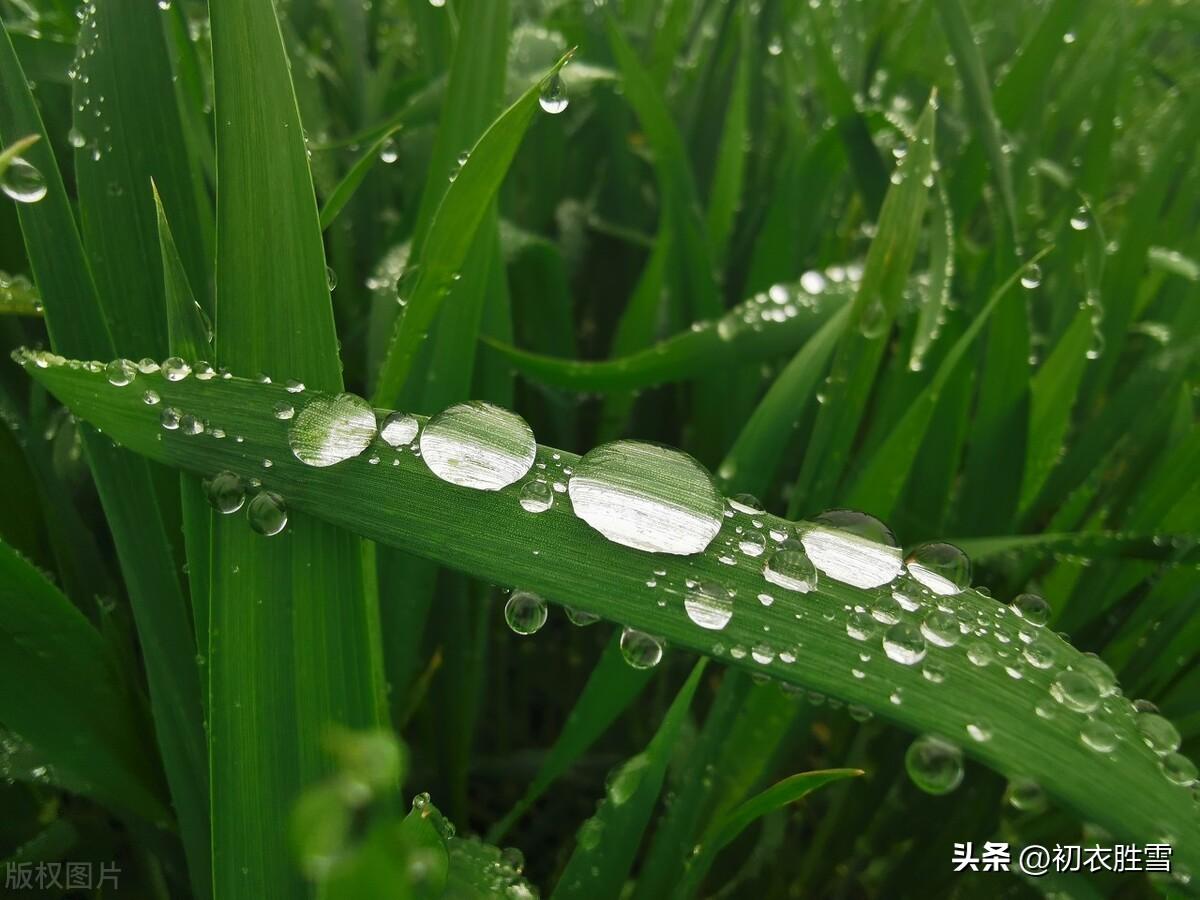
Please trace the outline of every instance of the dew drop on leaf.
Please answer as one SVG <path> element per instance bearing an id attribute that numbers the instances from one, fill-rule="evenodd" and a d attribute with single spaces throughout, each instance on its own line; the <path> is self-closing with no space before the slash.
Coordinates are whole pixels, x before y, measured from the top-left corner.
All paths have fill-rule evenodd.
<path id="1" fill-rule="evenodd" d="M 816 567 L 805 551 L 801 543 L 793 539 L 787 539 L 782 545 L 766 562 L 763 571 L 763 576 L 767 582 L 790 591 L 806 593 L 815 589 L 818 579 Z"/>
<path id="2" fill-rule="evenodd" d="M 242 508 L 245 502 L 245 486 L 241 478 L 235 473 L 228 471 L 222 471 L 205 481 L 204 485 L 208 501 L 213 508 L 224 514 L 233 514 Z"/>
<path id="3" fill-rule="evenodd" d="M 920 545 L 913 550 L 906 561 L 907 570 L 912 577 L 935 594 L 944 595 L 958 594 L 970 585 L 971 568 L 969 559 L 963 551 L 954 545 L 943 542 L 928 542 Z"/>
<path id="4" fill-rule="evenodd" d="M 527 591 L 514 591 L 506 602 L 504 610 L 505 620 L 512 631 L 521 635 L 531 635 L 537 632 L 546 622 L 548 615 L 547 604 L 540 596 Z"/>
<path id="5" fill-rule="evenodd" d="M 812 526 L 801 535 L 801 541 L 809 557 L 821 572 L 841 582 L 862 588 L 878 587 L 891 582 L 900 574 L 902 567 L 901 554 L 894 535 L 886 525 L 877 519 L 864 513 L 846 509 L 834 509 L 817 516 Z"/>
<path id="6" fill-rule="evenodd" d="M 554 492 L 547 482 L 536 480 L 531 480 L 522 486 L 519 499 L 520 505 L 525 511 L 533 513 L 541 513 L 551 508 L 554 500 Z"/>
<path id="7" fill-rule="evenodd" d="M 539 104 L 545 112 L 556 115 L 564 111 L 569 106 L 569 99 L 560 74 L 556 71 L 547 81 L 539 96 Z"/>
<path id="8" fill-rule="evenodd" d="M 925 640 L 920 630 L 915 626 L 906 622 L 900 622 L 891 626 L 886 632 L 883 638 L 883 647 L 888 658 L 903 665 L 914 665 L 919 662 L 925 657 L 927 649 Z"/>
<path id="9" fill-rule="evenodd" d="M 443 480 L 456 485 L 482 490 L 498 490 L 516 482 L 526 475 L 532 467 L 536 457 L 536 445 L 532 431 L 524 419 L 512 412 L 485 402 L 472 401 L 451 406 L 430 419 L 421 434 L 420 447 L 422 457 L 433 473 Z"/>
<path id="10" fill-rule="evenodd" d="M 35 203 L 43 199 L 47 193 L 47 187 L 42 173 L 24 158 L 18 156 L 11 159 L 8 166 L 0 176 L 0 190 L 12 200 L 22 203 Z"/>
<path id="11" fill-rule="evenodd" d="M 129 385 L 136 378 L 137 369 L 134 363 L 127 359 L 117 359 L 107 364 L 105 368 L 105 374 L 109 383 L 119 387 Z"/>
<path id="12" fill-rule="evenodd" d="M 625 661 L 632 667 L 636 669 L 647 669 L 652 668 L 660 662 L 663 654 L 663 647 L 659 640 L 643 632 L 628 627 L 622 630 L 620 641 L 620 648 Z"/>
<path id="13" fill-rule="evenodd" d="M 721 528 L 725 507 L 708 472 L 691 457 L 679 451 L 644 442 L 618 441 L 596 447 L 581 459 L 569 481 L 568 492 L 576 515 L 611 541 L 640 550 L 680 555 L 696 554 L 706 549 Z"/>
<path id="14" fill-rule="evenodd" d="M 359 455 L 369 446 L 376 433 L 376 418 L 370 404 L 362 398 L 347 392 L 334 396 L 319 396 L 310 401 L 293 419 L 288 432 L 289 445 L 295 457 L 308 466 L 327 467 Z"/>
<path id="15" fill-rule="evenodd" d="M 691 621 L 702 628 L 717 631 L 721 630 L 728 624 L 733 612 L 733 599 L 724 586 L 716 582 L 703 581 L 687 591 L 684 601 L 685 612 Z"/>
<path id="16" fill-rule="evenodd" d="M 400 412 L 392 412 L 384 420 L 380 428 L 380 435 L 387 444 L 395 448 L 406 446 L 412 442 L 416 436 L 419 429 L 418 420 L 413 416 Z"/>
<path id="17" fill-rule="evenodd" d="M 917 738 L 909 747 L 905 756 L 906 771 L 915 786 L 928 794 L 941 795 L 952 791 L 962 782 L 964 771 L 961 751 L 957 746 L 934 736 L 926 735 Z"/>
<path id="18" fill-rule="evenodd" d="M 1012 601 L 1013 611 L 1028 624 L 1037 627 L 1044 626 L 1049 619 L 1051 610 L 1049 605 L 1041 596 L 1031 593 L 1023 593 Z"/>
<path id="19" fill-rule="evenodd" d="M 265 536 L 274 536 L 283 531 L 287 524 L 288 516 L 286 505 L 282 497 L 274 492 L 263 490 L 256 494 L 246 506 L 248 523 L 254 531 Z"/>

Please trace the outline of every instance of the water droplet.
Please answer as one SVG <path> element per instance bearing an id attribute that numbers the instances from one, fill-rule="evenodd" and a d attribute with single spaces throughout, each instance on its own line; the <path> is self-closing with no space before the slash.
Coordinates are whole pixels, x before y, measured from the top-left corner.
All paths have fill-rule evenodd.
<path id="1" fill-rule="evenodd" d="M 928 641 L 939 647 L 951 647 L 958 643 L 961 637 L 961 632 L 958 620 L 954 613 L 939 609 L 934 609 L 927 614 L 920 627 L 921 632 Z"/>
<path id="2" fill-rule="evenodd" d="M 227 471 L 223 471 L 205 481 L 205 488 L 208 501 L 213 508 L 224 514 L 232 514 L 241 509 L 245 502 L 245 487 L 241 479 L 237 474 Z"/>
<path id="3" fill-rule="evenodd" d="M 579 610 L 569 606 L 564 607 L 567 618 L 572 624 L 580 627 L 584 627 L 593 624 L 599 620 L 599 616 L 590 612 Z"/>
<path id="4" fill-rule="evenodd" d="M 522 635 L 530 635 L 535 633 L 545 624 L 548 614 L 546 602 L 536 594 L 525 591 L 514 591 L 505 604 L 504 614 L 507 624 L 513 632 Z"/>
<path id="5" fill-rule="evenodd" d="M 1040 286 L 1042 279 L 1042 271 L 1040 265 L 1035 262 L 1026 265 L 1022 271 L 1020 278 L 1020 282 L 1021 286 L 1027 289 L 1035 289 Z"/>
<path id="6" fill-rule="evenodd" d="M 816 588 L 818 580 L 816 567 L 805 551 L 801 543 L 789 538 L 781 546 L 767 561 L 763 570 L 763 575 L 766 581 L 784 589 L 801 593 L 808 593 Z"/>
<path id="7" fill-rule="evenodd" d="M 910 623 L 901 622 L 891 626 L 884 635 L 883 646 L 886 654 L 890 659 L 903 665 L 914 665 L 919 662 L 925 657 L 927 650 L 925 640 L 920 630 Z"/>
<path id="8" fill-rule="evenodd" d="M 762 555 L 766 547 L 766 539 L 759 531 L 755 530 L 742 535 L 738 542 L 738 547 L 741 552 L 747 556 L 752 557 L 757 557 Z"/>
<path id="9" fill-rule="evenodd" d="M 178 430 L 180 421 L 180 412 L 173 407 L 165 407 L 160 415 L 160 423 L 165 430 Z"/>
<path id="10" fill-rule="evenodd" d="M 179 357 L 169 357 L 162 363 L 161 372 L 168 381 L 175 382 L 181 381 L 189 376 L 191 372 L 191 367 L 186 361 Z"/>
<path id="11" fill-rule="evenodd" d="M 741 493 L 729 498 L 727 502 L 732 509 L 747 515 L 762 515 L 765 511 L 758 499 L 752 495 L 747 493 Z"/>
<path id="12" fill-rule="evenodd" d="M 569 99 L 560 74 L 556 71 L 546 82 L 539 96 L 539 104 L 545 112 L 556 115 L 564 111 L 569 106 Z"/>
<path id="13" fill-rule="evenodd" d="M 1060 673 L 1052 684 L 1050 690 L 1051 694 L 1058 702 L 1072 710 L 1086 713 L 1096 709 L 1100 701 L 1100 693 L 1094 681 L 1087 675 L 1081 672 L 1068 670 Z"/>
<path id="14" fill-rule="evenodd" d="M 1047 806 L 1046 794 L 1037 782 L 1028 778 L 1015 778 L 1009 782 L 1005 794 L 1006 802 L 1015 809 L 1025 812 L 1042 812 Z"/>
<path id="15" fill-rule="evenodd" d="M 1028 624 L 1037 627 L 1045 626 L 1050 617 L 1051 610 L 1048 603 L 1040 596 L 1032 593 L 1023 593 L 1015 598 L 1012 602 L 1013 611 Z"/>
<path id="16" fill-rule="evenodd" d="M 625 628 L 622 632 L 620 640 L 620 648 L 626 662 L 632 667 L 638 669 L 647 669 L 656 666 L 662 658 L 663 650 L 661 642 L 657 639 L 643 632 L 630 628 Z"/>
<path id="17" fill-rule="evenodd" d="M 333 268 L 327 265 L 325 268 L 327 287 L 330 292 L 334 291 L 338 284 L 338 280 L 336 272 Z"/>
<path id="18" fill-rule="evenodd" d="M 392 412 L 384 420 L 380 428 L 380 435 L 386 443 L 395 448 L 406 446 L 412 442 L 416 436 L 419 429 L 418 420 L 413 416 L 400 412 Z"/>
<path id="19" fill-rule="evenodd" d="M 551 508 L 554 498 L 554 492 L 546 482 L 533 479 L 522 486 L 519 500 L 521 507 L 528 512 L 541 513 Z"/>
<path id="20" fill-rule="evenodd" d="M 698 553 L 706 549 L 721 528 L 724 506 L 708 472 L 687 454 L 666 447 L 635 441 L 617 441 L 594 448 L 581 459 L 567 486 L 576 515 L 613 542 L 644 551 L 683 555 Z"/>
<path id="21" fill-rule="evenodd" d="M 0 190 L 12 200 L 22 203 L 36 203 L 47 195 L 47 187 L 43 175 L 37 168 L 20 156 L 11 159 L 8 166 L 0 176 Z"/>
<path id="22" fill-rule="evenodd" d="M 1197 781 L 1197 767 L 1189 758 L 1179 753 L 1171 753 L 1160 759 L 1160 768 L 1168 780 L 1175 784 L 1188 787 Z"/>
<path id="23" fill-rule="evenodd" d="M 1110 752 L 1115 748 L 1118 740 L 1117 734 L 1113 727 L 1105 722 L 1098 719 L 1090 719 L 1081 727 L 1080 738 L 1087 747 L 1098 752 Z"/>
<path id="24" fill-rule="evenodd" d="M 892 582 L 902 569 L 901 554 L 894 535 L 881 521 L 864 513 L 846 509 L 835 509 L 824 513 L 814 519 L 814 525 L 802 534 L 801 541 L 810 558 L 821 572 L 841 582 L 864 588 L 878 587 Z"/>
<path id="25" fill-rule="evenodd" d="M 604 831 L 604 821 L 596 817 L 590 817 L 582 823 L 577 834 L 577 842 L 584 850 L 591 850 L 598 846 Z"/>
<path id="26" fill-rule="evenodd" d="M 285 503 L 282 497 L 275 493 L 264 490 L 255 495 L 246 506 L 248 520 L 251 528 L 258 533 L 265 536 L 274 536 L 283 531 L 288 521 L 288 515 Z"/>
<path id="27" fill-rule="evenodd" d="M 353 394 L 343 393 L 335 396 L 319 396 L 310 401 L 294 418 L 288 432 L 289 444 L 293 453 L 301 462 L 314 467 L 327 467 L 359 455 L 369 446 L 376 433 L 376 418 L 371 406 L 366 400 Z"/>
<path id="28" fill-rule="evenodd" d="M 964 770 L 961 750 L 957 746 L 934 736 L 926 735 L 918 738 L 910 745 L 905 756 L 906 770 L 914 785 L 928 794 L 939 795 L 949 793 L 959 786 L 963 778 Z"/>
<path id="29" fill-rule="evenodd" d="M 865 338 L 874 339 L 883 336 L 888 326 L 888 318 L 886 309 L 880 297 L 874 297 L 867 303 L 862 312 L 859 324 L 860 332 Z"/>
<path id="30" fill-rule="evenodd" d="M 184 414 L 179 419 L 179 430 L 184 434 L 192 436 L 203 433 L 204 429 L 204 424 L 202 420 L 190 414 Z"/>
<path id="31" fill-rule="evenodd" d="M 483 490 L 498 490 L 520 480 L 532 467 L 536 457 L 536 445 L 532 431 L 524 419 L 514 413 L 488 403 L 472 401 L 449 407 L 429 420 L 421 434 L 420 447 L 423 459 L 436 476 L 453 484 Z"/>
<path id="32" fill-rule="evenodd" d="M 684 602 L 684 608 L 690 620 L 701 628 L 718 631 L 724 628 L 732 617 L 733 609 L 733 599 L 723 585 L 715 582 L 701 582 L 687 592 Z"/>
<path id="33" fill-rule="evenodd" d="M 1160 756 L 1177 751 L 1181 742 L 1180 734 L 1174 725 L 1168 720 L 1160 715 L 1150 712 L 1142 712 L 1137 715 L 1136 720 L 1137 727 L 1146 745 Z"/>
<path id="34" fill-rule="evenodd" d="M 1083 231 L 1090 227 L 1091 219 L 1090 212 L 1086 205 L 1080 205 L 1071 216 L 1069 222 L 1071 228 L 1076 231 Z"/>
<path id="35" fill-rule="evenodd" d="M 395 140 L 389 137 L 381 145 L 379 155 L 380 160 L 385 164 L 391 165 L 397 161 L 399 154 L 398 148 Z"/>
<path id="36" fill-rule="evenodd" d="M 969 736 L 974 740 L 981 743 L 989 741 L 992 736 L 991 726 L 985 721 L 969 723 L 965 728 Z"/>
<path id="37" fill-rule="evenodd" d="M 970 585 L 971 568 L 969 559 L 963 551 L 954 545 L 943 542 L 931 542 L 920 545 L 913 550 L 906 561 L 909 574 L 928 589 L 939 595 L 951 595 L 960 593 Z"/>
<path id="38" fill-rule="evenodd" d="M 143 400 L 146 405 L 155 405 L 159 403 L 161 399 L 160 395 L 155 390 L 147 389 L 143 395 Z"/>
<path id="39" fill-rule="evenodd" d="M 292 419 L 294 415 L 294 407 L 289 403 L 281 401 L 275 404 L 273 412 L 276 419 L 287 421 Z"/>
<path id="40" fill-rule="evenodd" d="M 105 368 L 105 374 L 109 383 L 117 387 L 129 385 L 136 377 L 137 371 L 135 364 L 127 359 L 117 359 L 107 364 Z"/>
<path id="41" fill-rule="evenodd" d="M 86 138 L 82 132 L 76 126 L 69 129 L 67 138 L 70 146 L 75 149 L 82 149 L 86 143 Z"/>

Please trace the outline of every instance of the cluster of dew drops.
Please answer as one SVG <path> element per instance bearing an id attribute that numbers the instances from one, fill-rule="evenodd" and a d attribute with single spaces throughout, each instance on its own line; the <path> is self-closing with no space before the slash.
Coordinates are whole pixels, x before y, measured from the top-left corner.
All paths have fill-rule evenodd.
<path id="1" fill-rule="evenodd" d="M 539 451 L 531 427 L 516 413 L 478 400 L 452 405 L 423 423 L 405 412 L 377 413 L 366 400 L 352 394 L 306 394 L 302 383 L 291 380 L 272 414 L 286 426 L 290 451 L 305 466 L 328 467 L 360 456 L 377 466 L 388 452 L 395 467 L 410 453 L 437 479 L 469 490 L 510 491 L 522 512 L 538 516 L 559 505 L 613 543 L 654 554 L 710 558 L 723 565 L 746 567 L 761 574 L 761 586 L 748 601 L 722 581 L 689 577 L 674 585 L 665 566 L 648 570 L 645 585 L 665 608 L 667 595 L 683 595 L 683 612 L 695 627 L 719 636 L 744 602 L 776 614 L 837 620 L 837 609 L 827 606 L 819 613 L 802 601 L 825 578 L 862 590 L 863 602 L 843 605 L 842 618 L 847 635 L 860 645 L 854 677 L 863 679 L 876 656 L 890 665 L 919 668 L 925 681 L 938 685 L 950 677 L 949 652 L 958 653 L 971 667 L 996 667 L 1015 680 L 1036 669 L 1054 677 L 1034 712 L 1041 718 L 1071 717 L 1083 745 L 1099 754 L 1112 754 L 1121 742 L 1139 739 L 1157 756 L 1163 777 L 1184 789 L 1197 784 L 1197 766 L 1179 752 L 1180 732 L 1147 701 L 1124 699 L 1113 671 L 1096 654 L 1066 654 L 1067 644 L 1050 631 L 1051 607 L 1032 592 L 984 609 L 966 600 L 971 564 L 963 550 L 944 542 L 926 542 L 904 555 L 887 525 L 863 512 L 836 508 L 799 524 L 773 519 L 753 496 L 722 497 L 708 471 L 684 452 L 628 439 L 598 445 L 573 464 L 554 451 Z M 189 363 L 181 359 L 76 363 L 51 354 L 25 350 L 15 354 L 21 364 L 83 366 L 122 390 L 138 390 L 139 383 L 232 377 L 203 362 Z M 245 511 L 251 528 L 267 537 L 283 532 L 288 521 L 285 500 L 259 483 L 225 470 L 204 481 L 209 503 L 222 514 Z M 915 785 L 932 794 L 951 791 L 963 778 L 962 752 L 953 735 L 923 735 L 910 746 L 905 765 Z M 770 625 L 761 626 L 769 637 L 751 646 L 712 644 L 712 654 L 764 667 L 795 665 L 802 651 L 800 644 L 781 647 L 769 642 Z M 549 606 L 536 592 L 517 589 L 508 596 L 503 615 L 514 633 L 531 636 L 546 624 Z M 224 431 L 164 403 L 153 386 L 142 388 L 142 402 L 159 408 L 164 432 L 225 438 Z M 656 666 L 664 655 L 663 641 L 642 631 L 624 627 L 619 644 L 626 662 L 641 669 Z M 1042 801 L 1036 783 L 1015 778 L 1008 793 L 1011 803 L 1027 810 Z M 960 738 L 983 744 L 993 738 L 992 726 L 982 714 L 971 719 Z M 598 621 L 594 612 L 567 608 L 568 618 L 578 626 Z M 905 701 L 901 687 L 889 699 L 897 706 Z"/>

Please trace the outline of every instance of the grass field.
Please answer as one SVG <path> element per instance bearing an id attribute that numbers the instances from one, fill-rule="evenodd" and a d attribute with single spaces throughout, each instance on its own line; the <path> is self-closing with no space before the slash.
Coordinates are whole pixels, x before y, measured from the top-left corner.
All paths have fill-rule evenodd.
<path id="1" fill-rule="evenodd" d="M 837 898 L 1193 896 L 1200 864 L 1200 456 L 1200 6 L 1181 0 L 93 0 L 0 0 L 0 337 L 13 362 L 0 367 L 0 846 L 6 896 L 208 898 Z"/>

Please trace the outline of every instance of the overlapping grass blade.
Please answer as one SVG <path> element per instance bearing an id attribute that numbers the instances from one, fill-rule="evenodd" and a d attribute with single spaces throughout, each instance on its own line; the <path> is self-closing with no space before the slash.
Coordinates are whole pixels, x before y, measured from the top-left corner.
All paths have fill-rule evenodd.
<path id="1" fill-rule="evenodd" d="M 326 766 L 319 748 L 322 735 L 330 726 L 378 727 L 385 715 L 378 613 L 371 554 L 361 540 L 294 510 L 286 537 L 268 540 L 252 532 L 243 520 L 214 521 L 208 667 L 212 787 L 214 892 L 219 896 L 295 897 L 302 891 L 282 824 L 301 787 L 315 780 Z M 219 364 L 296 380 L 311 388 L 338 391 L 342 384 L 318 215 L 297 107 L 279 26 L 271 2 L 218 0 L 211 7 L 217 121 L 218 201 L 216 356 Z"/>
<path id="2" fill-rule="evenodd" d="M 1031 715 L 1030 710 L 1049 696 L 1050 683 L 1063 665 L 1084 665 L 1078 653 L 1050 631 L 1036 636 L 1058 661 L 1055 669 L 1027 668 L 1023 679 L 1013 680 L 999 666 L 977 667 L 962 650 L 930 648 L 953 691 L 926 679 L 918 666 L 901 665 L 884 657 L 857 676 L 863 644 L 846 634 L 844 609 L 871 602 L 869 592 L 826 577 L 809 594 L 780 596 L 772 606 L 742 602 L 720 636 L 723 648 L 752 648 L 764 642 L 763 625 L 771 627 L 766 664 L 719 648 L 675 606 L 645 603 L 645 572 L 656 565 L 665 571 L 666 596 L 678 603 L 686 579 L 709 580 L 750 599 L 763 589 L 762 561 L 743 556 L 727 566 L 711 551 L 686 559 L 648 555 L 604 540 L 560 503 L 535 516 L 521 511 L 516 490 L 472 491 L 440 480 L 413 454 L 396 454 L 378 440 L 373 448 L 387 464 L 373 465 L 361 457 L 332 468 L 311 468 L 292 457 L 287 443 L 288 425 L 269 414 L 275 404 L 292 396 L 283 387 L 234 377 L 209 384 L 191 379 L 171 383 L 156 375 L 140 379 L 161 392 L 165 402 L 245 437 L 242 443 L 162 431 L 155 415 L 133 390 L 112 387 L 102 376 L 39 354 L 28 354 L 25 368 L 83 416 L 135 451 L 194 471 L 229 470 L 260 478 L 296 509 L 501 584 L 517 585 L 704 654 L 859 704 L 911 729 L 963 739 L 966 752 L 1008 775 L 1033 778 L 1062 804 L 1115 832 L 1150 839 L 1166 822 L 1186 822 L 1191 797 L 1161 775 L 1156 756 L 1135 736 L 1131 712 L 1124 704 L 1094 714 L 1128 738 L 1104 755 L 1087 748 L 1078 736 L 1084 717 L 1064 708 L 1050 721 Z M 964 617 L 997 616 L 995 601 L 969 589 L 954 598 Z M 575 455 L 542 447 L 538 458 L 569 466 L 578 465 Z M 1093 787 L 1118 765 L 1123 777 L 1101 796 Z M 1193 843 L 1181 839 L 1176 858 L 1190 865 Z M 794 524 L 763 514 L 764 528 L 792 529 Z M 967 740 L 968 726 L 987 729 L 989 740 Z M 898 707 L 888 699 L 899 687 L 906 699 Z M 275 460 L 269 472 L 260 468 L 263 457 Z M 776 658 L 782 649 L 789 650 L 788 662 Z"/>

